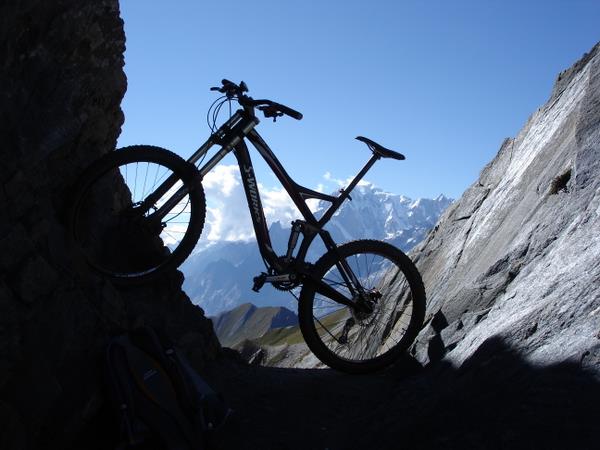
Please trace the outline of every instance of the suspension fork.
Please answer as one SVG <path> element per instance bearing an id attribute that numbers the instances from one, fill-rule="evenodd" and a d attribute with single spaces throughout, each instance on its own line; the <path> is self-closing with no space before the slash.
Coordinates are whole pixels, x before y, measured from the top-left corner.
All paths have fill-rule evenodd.
<path id="1" fill-rule="evenodd" d="M 221 149 L 205 164 L 199 170 L 192 181 L 192 189 L 201 183 L 202 178 L 239 144 L 243 142 L 243 138 L 259 123 L 258 118 L 246 115 L 240 109 L 214 133 L 209 138 L 187 161 L 192 164 L 196 164 L 214 145 L 220 145 Z M 152 193 L 141 203 L 140 208 L 144 214 L 151 209 L 180 179 L 176 174 L 172 174 Z M 159 221 L 187 195 L 190 191 L 184 183 L 163 205 L 150 215 L 153 220 Z"/>
<path id="2" fill-rule="evenodd" d="M 340 304 L 353 308 L 357 308 L 357 302 L 347 298 L 346 296 L 323 281 L 323 280 L 314 278 L 311 272 L 303 273 L 303 283 L 311 285 L 315 290 L 315 291 L 328 298 Z M 350 278 L 356 278 L 351 270 L 343 260 L 341 263 L 336 263 L 337 268 L 344 279 L 346 284 L 354 297 L 356 296 L 356 291 L 351 282 L 347 281 Z M 359 292 L 362 294 L 364 291 L 357 281 L 355 282 Z M 349 274 L 344 273 L 348 270 Z"/>
<path id="3" fill-rule="evenodd" d="M 176 191 L 170 198 L 153 213 L 148 217 L 153 220 L 160 221 L 191 191 L 184 185 Z M 179 179 L 177 176 L 171 176 L 165 181 L 164 185 L 166 188 L 164 192 L 156 191 L 149 196 L 142 204 L 141 206 L 144 212 L 148 211 L 161 197 L 167 193 L 169 189 L 173 187 Z M 196 175 L 197 182 L 200 183 L 201 176 L 198 172 Z"/>
<path id="4" fill-rule="evenodd" d="M 320 235 L 327 249 L 335 253 L 337 257 L 338 262 L 336 262 L 336 267 L 354 298 L 357 294 L 361 295 L 365 293 L 356 276 L 344 258 L 342 258 L 338 251 L 338 247 L 333 240 L 330 235 L 326 230 L 321 230 Z"/>
<path id="5" fill-rule="evenodd" d="M 364 290 L 348 263 L 342 258 L 337 249 L 338 248 L 328 232 L 319 228 L 318 232 L 328 250 L 335 253 L 337 257 L 336 266 L 350 292 L 352 299 L 349 299 L 343 294 L 320 279 L 316 279 L 310 271 L 303 273 L 304 283 L 312 285 L 315 290 L 322 295 L 331 299 L 336 302 L 352 308 L 357 308 L 357 302 L 352 300 L 357 297 L 362 298 L 364 295 Z M 302 245 L 298 257 L 304 258 L 307 248 Z M 313 235 L 309 240 L 308 246 L 312 240 Z"/>

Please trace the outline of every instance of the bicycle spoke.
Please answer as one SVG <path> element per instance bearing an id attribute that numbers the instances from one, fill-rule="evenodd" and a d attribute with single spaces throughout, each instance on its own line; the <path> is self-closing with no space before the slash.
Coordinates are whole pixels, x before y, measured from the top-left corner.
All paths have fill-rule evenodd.
<path id="1" fill-rule="evenodd" d="M 134 189 L 133 197 L 132 199 L 135 204 L 136 198 L 137 184 L 138 165 L 138 164 L 136 161 L 135 170 Z"/>
<path id="2" fill-rule="evenodd" d="M 357 306 L 355 310 L 315 292 L 312 304 L 313 318 L 317 332 L 323 345 L 338 358 L 350 361 L 372 361 L 395 349 L 405 335 L 411 322 L 412 304 L 409 287 L 399 266 L 384 254 L 358 251 L 345 257 L 348 269 L 353 272 L 358 284 L 362 289 L 358 302 L 362 302 L 363 306 Z M 341 276 L 339 263 L 334 263 L 321 280 L 345 295 L 349 295 L 350 289 Z"/>
<path id="3" fill-rule="evenodd" d="M 189 203 L 189 196 L 186 202 L 186 203 L 181 211 L 177 213 L 170 219 L 163 221 L 166 223 L 170 222 L 171 220 L 176 218 L 180 216 L 185 210 L 185 209 Z"/>
<path id="4" fill-rule="evenodd" d="M 144 180 L 142 190 L 142 199 L 145 198 L 145 192 L 147 179 L 148 173 L 148 169 L 150 164 L 147 162 L 146 166 L 146 170 L 144 176 Z"/>
<path id="5" fill-rule="evenodd" d="M 164 182 L 172 172 L 171 172 L 167 170 L 163 171 L 161 176 L 157 180 L 156 176 L 152 187 L 153 192 L 156 188 L 156 187 Z M 157 173 L 157 175 L 159 171 L 158 167 L 160 167 L 161 166 L 157 166 Z"/>
<path id="6" fill-rule="evenodd" d="M 184 245 L 187 252 L 191 251 L 190 240 L 184 240 L 192 231 L 192 217 L 199 217 L 202 225 L 204 218 L 204 199 L 202 189 L 190 190 L 167 212 L 159 223 L 151 215 L 180 188 L 188 185 L 184 180 L 185 174 L 175 156 L 164 153 L 158 148 L 139 148 L 108 155 L 104 164 L 98 164 L 96 172 L 92 172 L 90 181 L 77 200 L 79 207 L 73 220 L 74 237 L 81 247 L 89 264 L 104 274 L 117 278 L 151 277 L 169 263 L 173 266 L 181 262 L 176 252 Z M 169 177 L 176 181 L 171 189 L 153 204 L 146 204 L 147 197 L 157 189 Z M 201 201 L 192 204 L 193 198 Z M 138 206 L 144 204 L 145 210 Z"/>
<path id="7" fill-rule="evenodd" d="M 316 320 L 319 325 L 321 325 L 322 329 L 325 330 L 330 337 L 337 342 L 338 341 L 336 337 L 324 326 L 318 318 L 313 316 L 315 320 Z"/>

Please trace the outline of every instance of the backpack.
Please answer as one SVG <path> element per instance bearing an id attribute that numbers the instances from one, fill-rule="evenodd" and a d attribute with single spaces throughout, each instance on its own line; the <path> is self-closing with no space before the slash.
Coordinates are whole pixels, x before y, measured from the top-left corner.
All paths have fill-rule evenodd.
<path id="1" fill-rule="evenodd" d="M 107 346 L 107 362 L 108 384 L 119 421 L 121 434 L 125 438 L 119 449 L 141 445 L 172 450 L 197 450 L 206 448 L 211 432 L 221 426 L 232 412 L 225 404 L 220 396 L 197 374 L 183 355 L 170 344 L 164 345 L 151 327 L 143 326 L 127 334 L 113 338 Z"/>

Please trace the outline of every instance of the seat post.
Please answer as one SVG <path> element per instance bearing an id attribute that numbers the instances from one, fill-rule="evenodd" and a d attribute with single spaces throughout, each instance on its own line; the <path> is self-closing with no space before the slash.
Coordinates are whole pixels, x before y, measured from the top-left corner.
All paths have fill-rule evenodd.
<path id="1" fill-rule="evenodd" d="M 378 160 L 382 157 L 374 152 L 372 156 L 360 171 L 354 178 L 350 184 L 343 190 L 342 196 L 348 196 L 350 192 L 363 177 L 374 164 Z"/>
<path id="2" fill-rule="evenodd" d="M 345 200 L 345 199 L 349 197 L 349 194 L 366 173 L 381 156 L 374 153 L 370 159 L 369 159 L 365 165 L 346 188 L 340 190 L 340 196 L 336 197 L 330 208 L 325 212 L 318 222 L 319 226 L 323 227 L 331 218 L 335 212 Z"/>

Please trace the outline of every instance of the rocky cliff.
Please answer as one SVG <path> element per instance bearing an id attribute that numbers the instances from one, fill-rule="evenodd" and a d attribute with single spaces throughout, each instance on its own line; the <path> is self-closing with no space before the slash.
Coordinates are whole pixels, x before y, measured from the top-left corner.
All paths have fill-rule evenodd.
<path id="1" fill-rule="evenodd" d="M 429 323 L 420 336 L 415 352 L 422 364 L 442 359 L 459 365 L 490 339 L 500 340 L 532 362 L 548 364 L 564 361 L 576 361 L 600 374 L 600 43 L 571 68 L 560 74 L 548 102 L 534 113 L 516 137 L 505 140 L 495 158 L 482 171 L 479 179 L 445 213 L 433 231 L 412 253 L 423 276 L 428 296 Z"/>
<path id="2" fill-rule="evenodd" d="M 123 57 L 125 38 L 117 0 L 53 1 L 26 0 L 3 2 L 0 8 L 0 133 L 2 137 L 0 182 L 0 449 L 59 448 L 106 448 L 113 425 L 102 427 L 107 403 L 102 384 L 103 349 L 109 337 L 140 323 L 153 325 L 167 334 L 188 351 L 197 367 L 216 356 L 220 348 L 209 322 L 181 290 L 182 275 L 177 272 L 146 287 L 119 289 L 87 269 L 66 234 L 63 214 L 69 198 L 69 189 L 83 168 L 103 154 L 114 149 L 123 119 L 120 104 L 126 88 Z"/>

